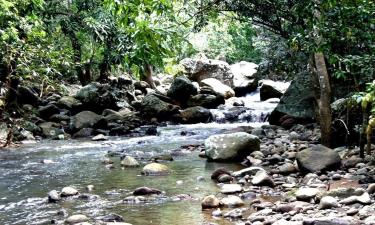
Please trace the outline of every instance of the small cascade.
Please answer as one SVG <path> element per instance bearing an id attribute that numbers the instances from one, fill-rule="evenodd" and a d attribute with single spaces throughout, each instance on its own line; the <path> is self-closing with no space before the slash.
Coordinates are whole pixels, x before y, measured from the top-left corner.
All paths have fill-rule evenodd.
<path id="1" fill-rule="evenodd" d="M 266 122 L 269 115 L 277 105 L 279 101 L 277 98 L 269 99 L 266 101 L 260 101 L 260 87 L 255 92 L 250 93 L 243 97 L 238 97 L 235 102 L 228 100 L 225 105 L 218 106 L 218 109 L 212 109 L 211 112 L 214 118 L 214 121 L 220 123 L 248 122 L 250 123 L 259 122 Z"/>

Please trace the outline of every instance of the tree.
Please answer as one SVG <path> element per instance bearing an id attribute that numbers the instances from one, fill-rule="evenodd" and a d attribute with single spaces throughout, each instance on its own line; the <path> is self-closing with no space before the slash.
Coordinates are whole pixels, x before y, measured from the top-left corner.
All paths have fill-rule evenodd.
<path id="1" fill-rule="evenodd" d="M 164 59 L 175 56 L 180 48 L 184 38 L 182 30 L 185 25 L 179 24 L 174 4 L 178 1 L 168 0 L 161 1 L 157 0 L 151 0 L 147 1 L 141 0 L 122 1 L 106 0 L 105 2 L 107 6 L 112 12 L 118 20 L 120 26 L 129 39 L 130 44 L 128 52 L 125 57 L 125 62 L 134 74 L 146 81 L 153 87 L 154 86 L 152 78 L 154 67 L 164 68 Z"/>
<path id="2" fill-rule="evenodd" d="M 43 0 L 38 0 L 28 1 L 18 0 L 14 1 L 0 0 L 0 81 L 2 86 L 6 82 L 8 90 L 4 104 L 6 109 L 16 101 L 16 91 L 20 82 L 20 77 L 24 78 L 34 76 L 38 73 L 35 69 L 35 64 L 39 62 L 38 56 L 46 51 L 41 48 L 40 41 L 40 38 L 45 36 L 42 23 L 37 14 L 37 10 L 41 8 L 44 3 Z"/>

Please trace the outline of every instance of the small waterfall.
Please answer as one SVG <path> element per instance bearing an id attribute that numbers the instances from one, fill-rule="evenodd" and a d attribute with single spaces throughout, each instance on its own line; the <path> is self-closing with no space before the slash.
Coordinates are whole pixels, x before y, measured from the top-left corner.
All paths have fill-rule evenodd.
<path id="1" fill-rule="evenodd" d="M 260 87 L 257 90 L 243 97 L 238 97 L 233 105 L 233 99 L 227 100 L 225 105 L 218 106 L 218 109 L 212 109 L 211 112 L 214 118 L 214 121 L 220 123 L 248 122 L 250 123 L 259 122 L 266 122 L 269 115 L 277 105 L 279 101 L 277 98 L 269 99 L 266 101 L 260 101 Z"/>

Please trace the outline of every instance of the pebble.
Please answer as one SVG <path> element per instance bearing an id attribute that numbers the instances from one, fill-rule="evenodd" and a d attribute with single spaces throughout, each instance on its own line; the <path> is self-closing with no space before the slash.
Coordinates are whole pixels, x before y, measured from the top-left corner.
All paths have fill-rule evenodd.
<path id="1" fill-rule="evenodd" d="M 231 196 L 226 197 L 221 200 L 221 205 L 225 206 L 226 207 L 236 207 L 243 206 L 244 204 L 243 200 L 239 197 L 234 195 L 229 195 Z"/>
<path id="2" fill-rule="evenodd" d="M 338 207 L 338 200 L 336 198 L 329 196 L 324 196 L 320 201 L 319 208 L 322 209 L 327 209 L 334 208 Z"/>
<path id="3" fill-rule="evenodd" d="M 220 205 L 220 201 L 217 197 L 213 195 L 211 195 L 204 197 L 204 198 L 201 203 L 202 209 L 215 208 L 219 207 Z"/>
<path id="4" fill-rule="evenodd" d="M 299 200 L 305 201 L 309 201 L 317 195 L 320 191 L 319 189 L 315 188 L 300 188 L 296 193 L 296 198 Z"/>
<path id="5" fill-rule="evenodd" d="M 226 194 L 231 194 L 241 192 L 243 191 L 243 187 L 242 189 L 241 185 L 237 184 L 224 184 L 221 188 L 221 193 Z"/>

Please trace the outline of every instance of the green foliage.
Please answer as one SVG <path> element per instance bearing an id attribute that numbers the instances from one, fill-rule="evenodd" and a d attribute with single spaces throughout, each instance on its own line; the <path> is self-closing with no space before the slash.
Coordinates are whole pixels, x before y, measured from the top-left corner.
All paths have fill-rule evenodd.
<path id="1" fill-rule="evenodd" d="M 141 0 L 125 1 L 106 0 L 105 2 L 108 8 L 115 14 L 119 24 L 124 32 L 129 38 L 130 44 L 127 54 L 125 58 L 125 62 L 135 75 L 143 75 L 145 66 L 150 65 L 162 68 L 164 67 L 164 59 L 174 57 L 181 48 L 181 44 L 184 40 L 182 31 L 185 26 L 177 26 L 177 18 L 175 14 L 174 1 L 170 0 L 151 0 L 145 1 Z"/>
<path id="2" fill-rule="evenodd" d="M 235 19 L 233 14 L 222 16 L 216 18 L 212 18 L 199 32 L 193 35 L 193 42 L 198 50 L 205 53 L 210 58 L 219 58 L 217 57 L 225 58 L 230 63 L 234 63 L 240 61 L 249 61 L 259 63 L 261 59 L 261 51 L 256 47 L 255 39 L 257 34 L 255 29 L 250 22 L 241 22 Z"/>

